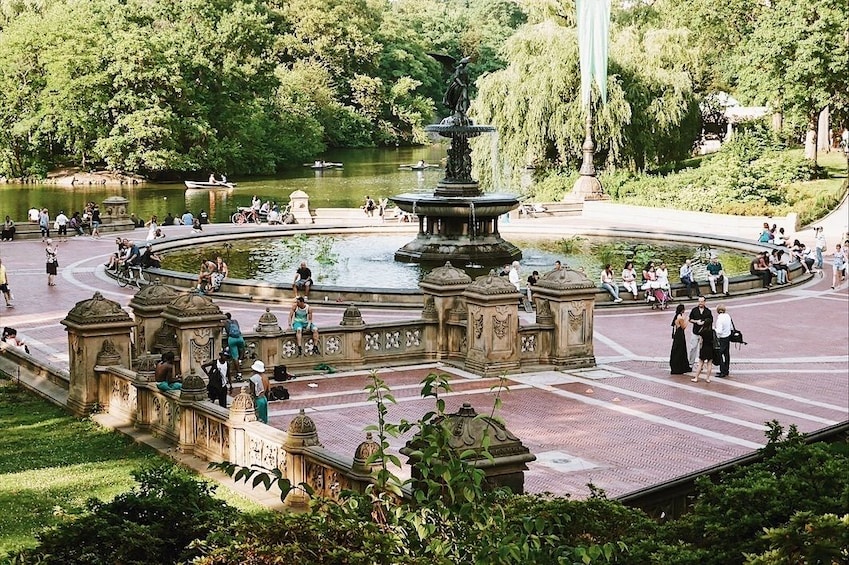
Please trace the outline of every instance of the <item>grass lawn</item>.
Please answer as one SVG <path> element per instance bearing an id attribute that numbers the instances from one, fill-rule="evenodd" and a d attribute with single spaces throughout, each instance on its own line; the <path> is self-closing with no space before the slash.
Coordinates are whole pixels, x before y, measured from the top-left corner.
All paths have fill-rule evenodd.
<path id="1" fill-rule="evenodd" d="M 13 549 L 35 546 L 35 534 L 44 528 L 53 525 L 82 510 L 89 498 L 108 500 L 136 485 L 130 471 L 167 460 L 152 449 L 136 444 L 121 434 L 104 429 L 88 419 L 78 419 L 8 380 L 0 378 L 0 508 L 0 557 Z M 257 512 L 264 509 L 219 485 L 218 496 L 244 511 Z"/>
<path id="2" fill-rule="evenodd" d="M 847 161 L 844 153 L 837 151 L 832 151 L 828 153 L 820 152 L 817 158 L 818 165 L 824 168 L 828 174 L 828 178 L 802 182 L 790 183 L 785 189 L 790 200 L 794 202 L 792 210 L 798 212 L 800 226 L 806 226 L 817 221 L 826 215 L 839 204 L 844 195 L 844 186 L 847 176 Z M 802 149 L 787 150 L 788 155 L 801 158 L 804 154 Z"/>

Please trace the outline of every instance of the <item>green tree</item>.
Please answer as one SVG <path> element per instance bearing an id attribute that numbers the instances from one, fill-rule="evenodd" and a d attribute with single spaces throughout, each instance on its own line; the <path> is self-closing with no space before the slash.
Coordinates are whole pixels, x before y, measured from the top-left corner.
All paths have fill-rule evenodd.
<path id="1" fill-rule="evenodd" d="M 845 514 L 842 518 L 834 514 L 814 515 L 809 512 L 796 512 L 786 526 L 767 529 L 764 538 L 769 541 L 771 548 L 758 556 L 746 555 L 746 565 L 790 565 L 800 563 L 818 563 L 827 564 L 844 563 L 849 561 L 849 514 Z"/>
<path id="2" fill-rule="evenodd" d="M 808 2 L 798 2 L 794 0 L 777 0 L 762 5 L 759 15 L 752 25 L 752 32 L 739 45 L 734 58 L 737 81 L 736 86 L 741 100 L 768 105 L 785 115 L 788 138 L 802 132 L 806 133 L 806 157 L 816 163 L 815 143 L 819 114 L 827 105 L 848 106 L 847 77 L 849 73 L 849 37 L 846 30 L 846 23 L 849 19 L 849 3 L 826 0 L 812 0 Z"/>
<path id="3" fill-rule="evenodd" d="M 483 77 L 479 82 L 479 95 L 471 109 L 479 123 L 491 123 L 499 129 L 499 155 L 511 168 L 511 182 L 516 184 L 522 168 L 528 165 L 558 171 L 578 168 L 585 131 L 585 114 L 578 97 L 580 85 L 576 31 L 549 19 L 522 29 L 507 42 L 504 52 L 509 64 L 505 69 Z M 602 106 L 594 93 L 594 134 L 599 162 L 636 169 L 659 165 L 688 156 L 699 127 L 698 117 L 686 55 L 688 33 L 684 30 L 651 30 L 643 32 L 630 28 L 612 32 L 611 54 L 607 104 Z M 474 154 L 481 182 L 490 182 L 491 152 L 479 150 Z"/>

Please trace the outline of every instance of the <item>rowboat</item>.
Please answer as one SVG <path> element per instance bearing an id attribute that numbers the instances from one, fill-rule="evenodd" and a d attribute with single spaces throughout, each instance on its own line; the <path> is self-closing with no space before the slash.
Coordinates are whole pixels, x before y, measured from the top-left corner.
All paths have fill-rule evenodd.
<path id="1" fill-rule="evenodd" d="M 322 170 L 339 168 L 343 168 L 343 163 L 339 162 L 329 162 L 317 161 L 313 163 L 304 163 L 304 166 L 316 170 Z"/>
<path id="2" fill-rule="evenodd" d="M 436 168 L 441 168 L 441 165 L 435 164 L 423 163 L 425 164 L 410 164 L 400 165 L 398 169 L 405 170 L 422 171 L 427 169 Z"/>
<path id="3" fill-rule="evenodd" d="M 237 183 L 226 182 L 222 182 L 218 181 L 213 183 L 214 182 L 202 181 L 184 181 L 185 185 L 187 189 L 231 189 L 235 187 Z"/>

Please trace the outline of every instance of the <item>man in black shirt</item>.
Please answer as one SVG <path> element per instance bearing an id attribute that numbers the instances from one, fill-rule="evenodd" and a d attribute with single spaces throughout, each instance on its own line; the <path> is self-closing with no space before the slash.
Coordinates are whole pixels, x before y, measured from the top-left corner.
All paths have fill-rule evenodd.
<path id="1" fill-rule="evenodd" d="M 690 365 L 694 365 L 698 358 L 698 354 L 701 344 L 701 338 L 700 334 L 704 326 L 708 321 L 713 319 L 710 309 L 706 307 L 706 300 L 704 296 L 698 296 L 698 305 L 691 310 L 689 317 L 689 321 L 692 325 L 692 330 L 694 337 L 689 350 L 689 359 Z"/>
<path id="2" fill-rule="evenodd" d="M 311 274 L 311 270 L 307 267 L 306 262 L 301 262 L 300 266 L 297 270 L 292 288 L 296 298 L 297 298 L 299 289 L 303 289 L 305 297 L 308 297 L 312 283 Z"/>

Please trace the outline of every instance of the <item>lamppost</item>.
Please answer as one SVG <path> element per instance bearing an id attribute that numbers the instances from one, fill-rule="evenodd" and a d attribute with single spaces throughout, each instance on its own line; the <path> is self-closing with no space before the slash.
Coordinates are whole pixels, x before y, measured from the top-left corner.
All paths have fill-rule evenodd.
<path id="1" fill-rule="evenodd" d="M 605 198 L 603 188 L 597 177 L 593 161 L 595 146 L 592 136 L 593 114 L 591 99 L 591 87 L 593 79 L 599 88 L 602 104 L 606 103 L 606 93 L 608 50 L 608 37 L 610 17 L 610 0 L 576 0 L 576 4 L 581 82 L 581 100 L 586 112 L 585 129 L 585 137 L 582 147 L 583 159 L 579 177 L 570 193 L 563 200 L 572 201 L 596 200 Z"/>

